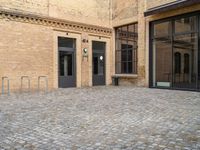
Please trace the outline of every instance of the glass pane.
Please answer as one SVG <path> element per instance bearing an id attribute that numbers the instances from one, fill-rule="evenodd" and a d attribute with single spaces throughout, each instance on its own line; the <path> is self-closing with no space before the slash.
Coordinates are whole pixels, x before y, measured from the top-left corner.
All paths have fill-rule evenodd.
<path id="1" fill-rule="evenodd" d="M 121 65 L 121 73 L 127 73 L 127 62 L 122 62 Z"/>
<path id="2" fill-rule="evenodd" d="M 60 65 L 60 76 L 72 76 L 73 72 L 73 56 L 72 54 L 60 53 L 59 63 Z"/>
<path id="3" fill-rule="evenodd" d="M 127 44 L 121 44 L 121 50 L 127 50 L 128 46 Z M 125 41 L 125 43 L 126 43 L 126 42 Z"/>
<path id="4" fill-rule="evenodd" d="M 67 73 L 65 73 L 69 76 L 72 76 L 73 65 L 72 60 L 72 54 L 70 54 L 66 56 L 65 55 L 65 59 L 67 59 L 66 61 L 67 65 L 66 63 L 67 70 Z"/>
<path id="5" fill-rule="evenodd" d="M 96 75 L 98 74 L 98 56 L 93 56 L 93 74 Z"/>
<path id="6" fill-rule="evenodd" d="M 126 51 L 128 52 L 128 61 L 131 61 L 132 63 L 133 59 L 133 51 L 131 50 Z"/>
<path id="7" fill-rule="evenodd" d="M 98 58 L 99 62 L 99 66 L 98 75 L 104 75 L 104 55 L 102 54 L 100 54 Z"/>
<path id="8" fill-rule="evenodd" d="M 128 31 L 132 33 L 134 33 L 134 24 L 132 24 L 128 26 Z"/>
<path id="9" fill-rule="evenodd" d="M 182 35 L 176 36 L 174 38 L 174 73 L 175 71 L 174 78 L 174 87 L 179 88 L 187 88 L 194 89 L 196 88 L 197 76 L 197 35 L 195 34 L 186 34 Z"/>
<path id="10" fill-rule="evenodd" d="M 132 58 L 133 66 L 133 73 L 137 73 L 137 52 L 134 48 L 132 52 L 133 54 L 133 60 Z"/>
<path id="11" fill-rule="evenodd" d="M 126 50 L 128 46 L 127 47 L 127 42 L 129 41 L 122 40 L 121 43 L 121 50 Z"/>
<path id="12" fill-rule="evenodd" d="M 64 47 L 71 48 L 75 48 L 75 39 L 71 38 L 62 37 L 58 37 L 58 47 Z"/>
<path id="13" fill-rule="evenodd" d="M 97 41 L 99 42 L 93 41 L 92 44 L 92 49 L 95 50 L 105 50 L 105 44 L 106 43 L 102 42 Z"/>
<path id="14" fill-rule="evenodd" d="M 135 35 L 134 31 L 135 29 L 134 28 L 134 24 L 130 25 L 128 27 L 128 39 L 133 39 Z"/>
<path id="15" fill-rule="evenodd" d="M 126 50 L 122 50 L 121 53 L 121 61 L 127 61 L 127 51 Z"/>
<path id="16" fill-rule="evenodd" d="M 190 66 L 190 55 L 187 53 L 185 53 L 184 56 L 184 72 L 185 74 L 189 74 Z"/>
<path id="17" fill-rule="evenodd" d="M 102 53 L 94 53 L 93 56 L 93 74 L 96 75 L 103 75 L 104 73 L 104 54 Z"/>
<path id="18" fill-rule="evenodd" d="M 121 37 L 123 38 L 127 38 L 128 36 L 127 31 L 128 33 L 127 26 L 124 26 L 120 28 L 122 29 L 121 32 Z"/>
<path id="19" fill-rule="evenodd" d="M 192 17 L 177 19 L 179 20 L 175 20 L 175 33 L 189 32 L 196 31 L 197 25 L 197 18 L 196 16 L 192 16 Z"/>
<path id="20" fill-rule="evenodd" d="M 154 25 L 154 37 L 164 37 L 172 35 L 171 34 L 171 30 L 172 32 L 171 27 L 171 22 L 167 21 L 168 22 L 165 22 L 157 24 Z"/>
<path id="21" fill-rule="evenodd" d="M 175 52 L 174 55 L 174 61 L 175 59 L 174 64 L 175 67 L 173 68 L 175 69 L 174 73 L 176 74 L 180 74 L 181 72 L 181 53 L 179 52 Z"/>
<path id="22" fill-rule="evenodd" d="M 126 50 L 132 50 L 133 46 L 134 45 L 129 45 L 129 43 L 127 47 L 128 49 Z"/>
<path id="23" fill-rule="evenodd" d="M 62 55 L 60 54 L 59 62 L 60 68 L 59 67 L 60 72 L 60 76 L 64 76 L 64 55 Z"/>
<path id="24" fill-rule="evenodd" d="M 154 59 L 155 57 L 154 64 L 155 68 L 154 73 L 154 86 L 170 87 L 172 82 L 172 51 L 171 42 L 169 41 L 154 41 Z"/>
<path id="25" fill-rule="evenodd" d="M 133 71 L 132 72 L 133 67 L 132 62 L 128 62 L 128 73 L 132 73 Z"/>
<path id="26" fill-rule="evenodd" d="M 136 46 L 138 45 L 133 41 L 128 41 L 128 49 L 130 50 L 134 48 L 138 48 Z"/>

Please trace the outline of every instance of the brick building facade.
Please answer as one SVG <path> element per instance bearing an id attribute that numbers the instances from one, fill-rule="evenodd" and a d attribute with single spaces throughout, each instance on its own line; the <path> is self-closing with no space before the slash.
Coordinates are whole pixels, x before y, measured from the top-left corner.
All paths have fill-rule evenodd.
<path id="1" fill-rule="evenodd" d="M 48 79 L 49 88 L 54 89 L 61 87 L 78 87 L 98 85 L 110 85 L 112 82 L 112 77 L 119 78 L 119 85 L 151 86 L 152 87 L 163 86 L 168 88 L 175 84 L 175 78 L 172 72 L 179 65 L 171 63 L 171 72 L 165 70 L 156 74 L 159 81 L 155 81 L 156 68 L 154 67 L 156 62 L 153 61 L 153 56 L 151 36 L 154 22 L 167 18 L 195 12 L 197 12 L 196 16 L 199 18 L 198 13 L 200 9 L 200 2 L 194 0 L 192 4 L 187 1 L 163 0 L 127 0 L 123 1 L 119 0 L 90 0 L 86 1 L 82 0 L 58 0 L 0 0 L 0 32 L 1 36 L 0 43 L 0 57 L 1 55 L 0 77 L 8 77 L 10 82 L 10 89 L 16 91 L 20 89 L 22 76 L 28 76 L 31 82 L 31 89 L 38 89 L 38 76 L 46 76 Z M 191 89 L 198 89 L 199 85 L 198 60 L 194 59 L 198 62 L 196 66 L 189 63 L 190 68 L 198 68 L 195 75 L 194 71 L 184 72 L 185 68 L 181 69 L 185 74 L 176 75 L 180 81 L 185 77 L 184 82 L 193 83 L 194 79 L 197 87 Z M 23 88 L 27 88 L 27 77 L 23 81 Z M 168 64 L 163 66 L 158 60 L 158 66 L 166 68 Z M 41 79 L 41 86 L 44 86 L 44 79 Z M 161 26 L 161 31 L 167 29 Z M 165 55 L 160 57 L 162 62 L 162 59 Z M 163 76 L 168 76 L 166 80 Z M 199 54 L 193 52 L 193 55 Z M 182 61 L 184 67 L 184 58 Z M 5 81 L 5 89 L 7 85 Z M 185 26 L 188 26 L 187 21 Z M 185 60 L 185 67 L 187 63 Z M 199 33 L 197 28 L 197 34 Z"/>

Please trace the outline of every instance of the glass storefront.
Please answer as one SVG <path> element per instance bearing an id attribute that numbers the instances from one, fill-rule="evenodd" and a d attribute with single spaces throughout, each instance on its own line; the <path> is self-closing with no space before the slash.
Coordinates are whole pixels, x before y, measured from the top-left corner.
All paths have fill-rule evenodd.
<path id="1" fill-rule="evenodd" d="M 151 32 L 150 65 L 150 86 L 153 87 L 169 88 L 180 89 L 187 89 L 196 90 L 200 88 L 200 55 L 198 46 L 200 25 L 199 27 L 200 14 L 192 14 L 190 15 L 186 15 L 174 17 L 163 20 L 156 21 L 151 23 Z"/>

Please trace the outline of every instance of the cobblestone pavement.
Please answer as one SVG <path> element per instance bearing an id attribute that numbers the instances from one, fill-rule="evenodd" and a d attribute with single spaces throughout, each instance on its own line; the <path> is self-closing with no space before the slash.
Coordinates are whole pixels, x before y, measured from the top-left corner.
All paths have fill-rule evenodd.
<path id="1" fill-rule="evenodd" d="M 154 150 L 160 149 L 169 150 L 179 149 L 188 150 L 193 149 L 200 150 L 200 93 L 196 92 L 177 91 L 129 87 L 93 87 L 95 88 L 71 89 L 60 89 L 46 95 L 42 94 L 31 94 L 15 95 L 0 97 L 0 149 L 28 149 L 26 150 L 38 149 L 57 150 L 61 149 L 84 150 L 100 149 L 104 150 L 111 149 L 117 150 L 124 149 L 128 149 L 141 150 L 139 149 Z"/>

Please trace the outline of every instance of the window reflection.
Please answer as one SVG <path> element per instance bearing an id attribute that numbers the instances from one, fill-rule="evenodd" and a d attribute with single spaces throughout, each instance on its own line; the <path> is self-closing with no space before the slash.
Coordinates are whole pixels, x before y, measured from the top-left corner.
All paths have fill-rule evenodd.
<path id="1" fill-rule="evenodd" d="M 171 22 L 169 21 L 161 23 L 159 23 L 154 25 L 154 37 L 166 37 L 171 35 Z"/>
<path id="2" fill-rule="evenodd" d="M 197 26 L 197 21 L 196 16 L 192 16 L 194 17 L 182 18 L 175 21 L 175 33 L 182 33 L 187 32 L 196 31 L 196 26 L 197 28 L 196 24 Z"/>
<path id="3" fill-rule="evenodd" d="M 58 37 L 58 47 L 62 47 L 71 48 L 75 48 L 73 49 L 77 48 L 75 46 L 75 39 L 71 38 L 62 37 Z"/>
<path id="4" fill-rule="evenodd" d="M 179 52 L 175 52 L 174 59 L 175 57 L 175 62 L 174 60 L 175 66 L 175 74 L 181 74 L 181 53 Z"/>
<path id="5" fill-rule="evenodd" d="M 126 74 L 127 73 L 137 73 L 137 45 L 138 35 L 137 28 L 137 24 L 132 24 L 128 25 L 116 28 L 116 73 L 122 73 Z"/>
<path id="6" fill-rule="evenodd" d="M 200 77 L 200 72 L 198 72 L 200 56 L 198 59 L 198 33 L 196 32 L 197 28 L 197 16 L 190 17 L 177 19 L 173 19 L 163 22 L 159 23 L 155 23 L 153 27 L 154 31 L 152 39 L 153 39 L 153 79 L 153 85 L 156 86 L 168 87 L 183 88 L 188 88 L 193 89 L 197 88 L 198 81 Z"/>

